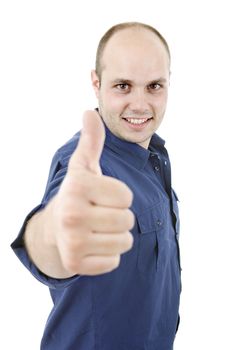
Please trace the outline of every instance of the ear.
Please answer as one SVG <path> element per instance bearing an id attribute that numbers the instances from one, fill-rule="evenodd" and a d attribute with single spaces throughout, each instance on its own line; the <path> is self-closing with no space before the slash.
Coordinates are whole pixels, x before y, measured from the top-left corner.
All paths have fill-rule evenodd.
<path id="1" fill-rule="evenodd" d="M 92 70 L 91 73 L 92 86 L 93 86 L 95 93 L 97 98 L 99 98 L 99 97 L 100 81 L 95 70 Z"/>

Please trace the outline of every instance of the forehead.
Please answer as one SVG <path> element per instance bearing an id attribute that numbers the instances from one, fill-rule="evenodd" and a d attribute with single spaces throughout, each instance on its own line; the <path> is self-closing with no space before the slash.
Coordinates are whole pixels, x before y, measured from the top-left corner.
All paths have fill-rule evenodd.
<path id="1" fill-rule="evenodd" d="M 143 28 L 131 28 L 129 29 L 120 30 L 112 36 L 107 43 L 102 56 L 102 71 L 106 74 L 126 76 L 131 79 L 138 74 L 146 76 L 151 80 L 151 75 L 163 75 L 169 73 L 169 56 L 165 47 L 160 38 L 159 38 L 152 32 Z M 152 78 L 156 78 L 156 76 Z"/>

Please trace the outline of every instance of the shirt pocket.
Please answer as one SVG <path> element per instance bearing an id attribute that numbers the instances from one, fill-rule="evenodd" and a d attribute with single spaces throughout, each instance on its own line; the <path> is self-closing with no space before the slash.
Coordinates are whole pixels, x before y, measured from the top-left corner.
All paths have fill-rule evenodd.
<path id="1" fill-rule="evenodd" d="M 158 253 L 159 246 L 158 243 L 158 234 L 164 229 L 165 221 L 164 208 L 159 204 L 155 204 L 141 213 L 136 215 L 136 219 L 138 224 L 139 236 L 138 256 L 137 263 L 138 270 L 143 273 L 151 273 L 155 272 L 157 267 Z"/>

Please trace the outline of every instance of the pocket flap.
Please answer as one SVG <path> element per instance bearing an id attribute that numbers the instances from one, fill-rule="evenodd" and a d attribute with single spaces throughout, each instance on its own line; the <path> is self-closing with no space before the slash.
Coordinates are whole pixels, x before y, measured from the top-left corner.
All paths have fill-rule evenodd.
<path id="1" fill-rule="evenodd" d="M 144 234 L 157 231 L 161 229 L 164 225 L 165 216 L 165 212 L 164 207 L 160 204 L 158 203 L 149 208 L 148 208 L 143 212 L 139 214 L 136 216 L 137 218 L 140 230 L 140 233 Z"/>

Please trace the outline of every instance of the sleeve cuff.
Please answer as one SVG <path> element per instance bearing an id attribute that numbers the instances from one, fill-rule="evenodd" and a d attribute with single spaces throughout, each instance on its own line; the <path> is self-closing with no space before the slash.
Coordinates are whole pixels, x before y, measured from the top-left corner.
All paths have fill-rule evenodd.
<path id="1" fill-rule="evenodd" d="M 16 255 L 24 266 L 28 269 L 35 278 L 45 285 L 52 289 L 56 289 L 65 288 L 81 277 L 79 274 L 70 278 L 64 279 L 56 279 L 48 276 L 41 272 L 31 260 L 25 248 L 23 237 L 27 223 L 34 214 L 39 211 L 43 209 L 45 205 L 41 204 L 36 207 L 28 214 L 18 235 L 16 239 L 12 242 L 11 247 Z"/>

